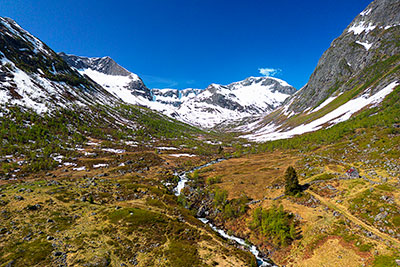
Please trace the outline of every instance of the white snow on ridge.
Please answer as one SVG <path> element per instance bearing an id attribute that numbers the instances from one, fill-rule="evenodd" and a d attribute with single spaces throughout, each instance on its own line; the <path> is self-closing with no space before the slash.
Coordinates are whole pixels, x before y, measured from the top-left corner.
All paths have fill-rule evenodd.
<path id="1" fill-rule="evenodd" d="M 273 109 L 279 106 L 290 95 L 282 93 L 278 91 L 273 91 L 275 84 L 263 85 L 264 79 L 272 79 L 268 77 L 249 77 L 248 79 L 225 86 L 214 84 L 210 85 L 208 89 L 200 93 L 182 104 L 176 112 L 180 120 L 199 126 L 209 128 L 222 123 L 240 119 L 251 116 L 256 116 L 261 114 L 265 115 Z M 227 106 L 216 102 L 213 98 L 214 93 L 224 101 L 228 101 Z M 290 86 L 285 82 L 275 78 L 271 78 L 284 86 Z"/>
<path id="2" fill-rule="evenodd" d="M 140 105 L 145 106 L 157 111 L 162 112 L 167 115 L 171 114 L 177 109 L 170 105 L 163 104 L 159 102 L 149 100 L 141 96 L 133 95 L 132 93 L 133 91 L 129 89 L 129 85 L 131 82 L 141 80 L 136 74 L 132 73 L 128 76 L 112 75 L 105 74 L 88 68 L 89 69 L 80 69 L 78 70 L 80 74 L 89 76 L 93 80 L 100 85 L 109 92 L 115 96 L 123 100 L 124 102 L 135 105 Z"/>
<path id="3" fill-rule="evenodd" d="M 351 100 L 334 110 L 320 118 L 307 124 L 300 125 L 290 130 L 282 132 L 277 132 L 277 126 L 270 124 L 264 127 L 253 134 L 245 135 L 241 137 L 254 141 L 261 142 L 288 138 L 308 132 L 319 130 L 327 123 L 331 126 L 338 123 L 348 120 L 352 115 L 367 106 L 372 105 L 374 106 L 378 104 L 397 87 L 400 83 L 396 81 L 391 83 L 371 97 L 368 92 L 357 98 Z"/>
<path id="4" fill-rule="evenodd" d="M 40 114 L 46 112 L 48 109 L 45 103 L 46 95 L 42 90 L 38 90 L 37 86 L 33 82 L 31 78 L 26 73 L 19 69 L 10 61 L 6 57 L 1 60 L 1 65 L 7 64 L 11 64 L 14 69 L 13 74 L 14 78 L 10 79 L 4 83 L 0 82 L 0 86 L 7 87 L 11 85 L 10 82 L 14 82 L 17 88 L 16 91 L 21 98 L 15 98 L 8 94 L 8 90 L 0 90 L 0 99 L 1 103 L 17 104 L 26 107 L 31 108 L 35 111 Z M 37 77 L 38 81 L 36 82 L 45 83 L 44 79 Z M 50 90 L 54 90 L 54 88 L 50 88 Z M 45 88 L 49 90 L 49 87 Z"/>
<path id="5" fill-rule="evenodd" d="M 361 16 L 367 16 L 371 13 L 372 9 L 367 9 L 369 10 L 365 10 L 360 13 Z"/>
<path id="6" fill-rule="evenodd" d="M 131 104 L 145 106 L 193 125 L 209 128 L 226 121 L 230 121 L 240 119 L 244 117 L 257 115 L 270 111 L 281 104 L 289 95 L 274 90 L 277 82 L 282 86 L 287 87 L 291 86 L 284 81 L 276 78 L 264 77 L 251 77 L 243 81 L 238 82 L 225 86 L 214 84 L 210 85 L 208 89 L 204 90 L 188 88 L 183 90 L 169 89 L 153 89 L 153 100 L 132 94 L 133 90 L 129 89 L 129 85 L 132 81 L 139 80 L 138 76 L 134 74 L 127 76 L 119 76 L 109 75 L 90 69 L 80 69 L 79 72 L 88 76 L 99 84 L 112 94 L 124 101 Z M 218 94 L 222 101 L 227 101 L 227 106 L 213 98 L 214 94 Z M 269 80 L 275 81 L 270 84 L 264 82 Z"/>
<path id="7" fill-rule="evenodd" d="M 37 53 L 39 51 L 47 55 L 51 55 L 50 54 L 44 47 L 43 43 L 38 39 L 25 30 L 21 27 L 14 21 L 10 19 L 7 19 L 0 17 L 0 21 L 10 32 L 16 36 L 20 37 L 22 39 L 31 43 L 34 47 L 34 52 Z M 14 29 L 14 27 L 18 29 L 18 31 Z"/>
<path id="8" fill-rule="evenodd" d="M 266 77 L 273 80 L 274 80 L 278 82 L 283 86 L 292 86 L 285 81 L 274 77 Z"/>

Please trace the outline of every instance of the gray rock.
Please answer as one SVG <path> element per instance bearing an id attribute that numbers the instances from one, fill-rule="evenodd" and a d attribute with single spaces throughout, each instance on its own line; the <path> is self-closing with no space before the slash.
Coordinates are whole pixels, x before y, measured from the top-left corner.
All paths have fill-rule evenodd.
<path id="1" fill-rule="evenodd" d="M 58 257 L 63 255 L 64 254 L 60 251 L 56 251 L 52 254 L 57 257 Z"/>
<path id="2" fill-rule="evenodd" d="M 6 267 L 10 267 L 17 266 L 15 264 L 15 260 L 12 260 L 8 262 L 5 266 Z"/>
<path id="3" fill-rule="evenodd" d="M 17 195 L 14 197 L 16 200 L 20 200 L 20 201 L 24 199 L 22 196 Z"/>
<path id="4" fill-rule="evenodd" d="M 374 221 L 380 221 L 386 218 L 388 214 L 385 210 L 384 212 L 382 212 L 376 215 L 374 219 Z"/>

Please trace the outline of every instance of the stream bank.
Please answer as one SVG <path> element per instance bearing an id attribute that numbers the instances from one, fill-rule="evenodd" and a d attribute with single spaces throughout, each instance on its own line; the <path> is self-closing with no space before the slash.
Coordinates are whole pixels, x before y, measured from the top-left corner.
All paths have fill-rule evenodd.
<path id="1" fill-rule="evenodd" d="M 207 215 L 211 212 L 203 208 L 206 206 L 202 206 L 197 212 L 197 217 L 202 223 L 207 224 L 216 232 L 225 239 L 234 241 L 237 244 L 251 252 L 255 257 L 257 261 L 257 265 L 261 267 L 276 266 L 271 260 L 263 256 L 256 246 L 247 242 L 243 239 L 232 235 L 227 234 L 223 229 L 219 228 L 210 222 L 207 218 L 202 216 Z M 192 170 L 181 173 L 182 174 L 174 173 L 179 177 L 179 181 L 177 185 L 174 189 L 174 192 L 176 196 L 180 195 L 187 182 L 189 181 L 188 174 L 193 173 L 194 171 L 202 169 L 223 161 L 227 159 L 221 158 L 200 166 L 192 169 Z"/>

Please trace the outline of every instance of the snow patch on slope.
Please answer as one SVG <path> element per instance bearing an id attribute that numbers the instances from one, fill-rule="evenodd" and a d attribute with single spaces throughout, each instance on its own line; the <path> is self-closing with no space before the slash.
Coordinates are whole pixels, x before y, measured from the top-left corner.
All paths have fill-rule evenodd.
<path id="1" fill-rule="evenodd" d="M 314 112 L 315 112 L 321 109 L 337 98 L 337 96 L 333 96 L 331 97 L 330 97 L 327 99 L 317 107 L 316 108 L 311 111 Z"/>
<path id="2" fill-rule="evenodd" d="M 356 35 L 358 35 L 365 31 L 367 33 L 368 33 L 376 28 L 376 26 L 371 23 L 367 24 L 364 22 L 358 22 L 360 23 L 351 26 L 348 30 L 349 33 L 352 32 Z"/>
<path id="3" fill-rule="evenodd" d="M 271 124 L 264 127 L 253 134 L 245 135 L 241 137 L 254 141 L 261 142 L 288 138 L 308 132 L 315 131 L 320 129 L 328 124 L 330 127 L 336 124 L 347 120 L 355 113 L 367 106 L 372 105 L 374 106 L 378 104 L 398 86 L 400 82 L 393 82 L 375 94 L 371 96 L 369 92 L 368 92 L 357 98 L 351 100 L 329 113 L 320 118 L 309 123 L 298 126 L 290 130 L 281 132 L 277 131 L 278 126 Z"/>
<path id="4" fill-rule="evenodd" d="M 137 104 L 136 96 L 135 98 L 131 92 L 128 88 L 129 83 L 133 81 L 139 80 L 138 76 L 134 74 L 130 74 L 129 76 L 123 76 L 109 75 L 90 69 L 85 69 L 83 70 L 78 70 L 81 75 L 86 75 L 112 94 L 124 100 L 125 102 L 133 104 Z"/>
<path id="5" fill-rule="evenodd" d="M 374 44 L 370 44 L 367 42 L 356 41 L 356 43 L 362 45 L 368 52 L 369 50 L 372 46 Z"/>

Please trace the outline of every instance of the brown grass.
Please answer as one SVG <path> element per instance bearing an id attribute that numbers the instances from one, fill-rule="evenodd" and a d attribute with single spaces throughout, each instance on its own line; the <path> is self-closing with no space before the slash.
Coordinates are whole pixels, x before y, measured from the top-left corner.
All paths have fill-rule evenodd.
<path id="1" fill-rule="evenodd" d="M 228 191 L 230 199 L 239 197 L 244 193 L 249 197 L 253 199 L 261 199 L 269 193 L 267 187 L 281 181 L 285 171 L 288 166 L 294 165 L 299 158 L 293 156 L 289 154 L 285 154 L 280 152 L 276 152 L 272 153 L 266 153 L 254 155 L 249 155 L 245 157 L 230 159 L 214 165 L 212 169 L 203 173 L 205 179 L 209 177 L 218 176 L 222 176 L 222 183 L 218 184 L 218 186 Z"/>

